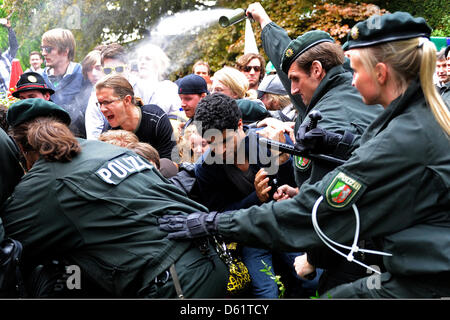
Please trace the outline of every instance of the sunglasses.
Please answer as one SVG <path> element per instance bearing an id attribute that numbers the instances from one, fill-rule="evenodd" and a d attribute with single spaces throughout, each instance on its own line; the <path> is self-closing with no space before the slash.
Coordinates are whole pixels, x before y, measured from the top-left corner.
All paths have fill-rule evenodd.
<path id="1" fill-rule="evenodd" d="M 54 48 L 55 47 L 47 46 L 42 46 L 40 47 L 41 51 L 42 52 L 46 52 L 44 53 L 50 54 Z"/>
<path id="2" fill-rule="evenodd" d="M 241 69 L 245 72 L 250 72 L 253 68 L 255 72 L 259 72 L 261 71 L 261 67 L 259 66 L 245 66 Z"/>
<path id="3" fill-rule="evenodd" d="M 119 73 L 123 73 L 125 70 L 126 65 L 121 65 L 123 66 L 118 66 L 113 68 L 111 67 L 107 67 L 103 68 L 103 71 L 105 75 L 108 75 L 112 73 L 112 72 Z"/>

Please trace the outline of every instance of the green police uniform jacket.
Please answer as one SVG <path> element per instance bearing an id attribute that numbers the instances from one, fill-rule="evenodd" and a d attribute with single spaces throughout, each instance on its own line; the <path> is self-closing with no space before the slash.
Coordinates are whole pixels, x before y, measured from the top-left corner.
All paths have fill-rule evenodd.
<path id="1" fill-rule="evenodd" d="M 24 172 L 19 163 L 19 153 L 18 149 L 12 140 L 5 132 L 3 129 L 0 129 L 0 162 L 2 166 L 0 173 L 0 205 L 7 199 L 12 192 L 15 186 L 19 181 Z M 0 240 L 1 238 L 1 229 L 0 232 Z"/>
<path id="2" fill-rule="evenodd" d="M 382 112 L 383 108 L 379 105 L 367 105 L 363 102 L 360 94 L 352 85 L 352 74 L 344 69 L 343 65 L 339 65 L 332 68 L 328 71 L 315 91 L 307 108 L 307 114 L 313 110 L 321 111 L 322 119 L 318 122 L 318 126 L 329 131 L 342 134 L 346 131 L 351 133 L 356 137 L 352 145 L 357 146 L 364 131 L 375 118 Z M 335 166 L 322 161 L 310 161 L 307 159 L 295 157 L 296 175 L 296 181 L 299 186 L 308 179 L 313 183 L 320 179 Z M 341 157 L 346 156 L 343 154 L 330 154 L 333 156 Z M 309 117 L 302 122 L 306 123 L 310 122 Z"/>
<path id="3" fill-rule="evenodd" d="M 281 68 L 281 64 L 283 53 L 291 40 L 286 31 L 273 22 L 271 22 L 265 26 L 261 34 L 262 44 L 266 54 L 276 70 L 280 80 L 288 93 L 292 102 L 298 113 L 298 121 L 302 121 L 306 114 L 306 108 L 302 100 L 300 95 L 291 95 L 291 85 L 287 75 Z"/>
<path id="4" fill-rule="evenodd" d="M 129 150 L 98 141 L 88 140 L 79 140 L 83 151 L 69 163 L 49 162 L 39 159 L 22 179 L 5 205 L 1 214 L 6 235 L 23 243 L 26 262 L 34 262 L 46 257 L 62 256 L 67 257 L 81 268 L 82 276 L 85 275 L 115 296 L 135 296 L 139 290 L 154 280 L 155 276 L 168 269 L 188 248 L 190 242 L 171 241 L 166 238 L 166 233 L 158 229 L 157 218 L 165 214 L 185 212 L 207 211 L 206 208 L 189 199 L 175 186 L 168 183 L 153 166 Z"/>
<path id="5" fill-rule="evenodd" d="M 247 245 L 271 248 L 288 251 L 301 250 L 323 245 L 314 230 L 311 221 L 312 208 L 321 195 L 324 199 L 318 207 L 318 221 L 321 228 L 329 238 L 348 245 L 353 238 L 355 227 L 355 218 L 351 205 L 355 204 L 359 210 L 361 224 L 360 239 L 376 238 L 380 243 L 380 249 L 394 255 L 383 259 L 386 270 L 394 275 L 433 274 L 450 271 L 450 140 L 439 126 L 425 102 L 420 84 L 417 79 L 410 85 L 405 94 L 394 100 L 369 127 L 361 139 L 361 145 L 347 162 L 326 175 L 323 180 L 316 183 L 302 185 L 297 196 L 292 199 L 280 202 L 274 202 L 237 211 L 219 216 L 218 231 L 227 239 L 239 241 Z"/>
<path id="6" fill-rule="evenodd" d="M 299 95 L 290 96 L 299 114 L 296 121 L 296 131 L 302 122 L 304 123 L 309 121 L 308 113 L 313 109 L 321 112 L 323 119 L 319 122 L 319 126 L 327 130 L 339 133 L 343 133 L 346 130 L 350 132 L 356 136 L 356 144 L 365 129 L 382 111 L 382 106 L 368 106 L 364 104 L 358 91 L 351 85 L 352 79 L 352 74 L 342 66 L 336 66 L 328 71 L 325 77 L 315 91 L 313 96 L 308 106 L 304 105 Z M 275 67 L 284 87 L 290 94 L 291 86 L 290 81 L 287 76 L 281 69 L 281 64 L 283 53 L 291 40 L 286 31 L 272 22 L 264 27 L 261 37 L 262 39 L 264 50 Z M 301 185 L 303 182 L 311 177 L 311 182 L 315 182 L 325 174 L 336 166 L 323 162 L 316 164 L 308 159 L 296 156 L 294 159 L 296 179 L 297 185 Z"/>

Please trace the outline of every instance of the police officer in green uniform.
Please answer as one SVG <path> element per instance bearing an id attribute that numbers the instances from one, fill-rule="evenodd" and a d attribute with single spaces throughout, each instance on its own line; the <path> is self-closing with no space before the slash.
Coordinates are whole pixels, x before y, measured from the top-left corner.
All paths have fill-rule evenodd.
<path id="1" fill-rule="evenodd" d="M 360 136 L 365 129 L 382 111 L 382 106 L 374 106 L 368 107 L 364 104 L 358 91 L 351 85 L 352 75 L 343 65 L 346 59 L 343 51 L 330 35 L 326 32 L 318 30 L 307 32 L 291 41 L 285 30 L 273 23 L 259 3 L 249 5 L 247 11 L 262 26 L 262 37 L 264 50 L 277 69 L 277 73 L 291 96 L 292 101 L 297 105 L 297 109 L 303 109 L 297 119 L 295 131 L 296 133 L 301 125 L 307 126 L 310 120 L 307 115 L 313 110 L 320 111 L 322 118 L 318 125 L 323 129 L 340 134 L 348 133 L 346 137 L 350 146 L 346 148 L 343 140 L 333 151 L 338 158 L 345 158 L 350 147 L 358 144 Z M 311 161 L 306 158 L 295 156 L 296 180 L 298 187 L 308 179 L 313 183 L 321 179 L 323 175 L 336 166 L 324 161 Z M 300 97 L 304 107 L 299 107 L 298 99 Z"/>
<path id="2" fill-rule="evenodd" d="M 346 162 L 329 173 L 315 184 L 303 184 L 297 196 L 292 199 L 225 213 L 196 213 L 186 217 L 162 217 L 160 228 L 171 231 L 170 238 L 190 238 L 206 234 L 219 234 L 226 239 L 239 241 L 244 244 L 282 250 L 301 250 L 322 245 L 322 240 L 335 247 L 329 240 L 348 245 L 350 252 L 336 246 L 351 262 L 354 252 L 360 251 L 355 244 L 355 224 L 359 225 L 359 239 L 373 239 L 382 251 L 393 256 L 383 256 L 385 272 L 338 286 L 327 293 L 334 298 L 433 298 L 450 296 L 450 171 L 450 113 L 435 88 L 432 79 L 435 63 L 436 49 L 429 39 L 431 30 L 423 18 L 414 18 L 404 11 L 374 17 L 359 23 L 352 29 L 347 46 L 351 53 L 351 65 L 355 72 L 353 83 L 368 104 L 380 103 L 385 110 L 368 128 L 362 137 L 360 145 Z M 312 217 L 316 217 L 312 224 L 323 232 L 320 238 L 311 224 Z"/>
<path id="3" fill-rule="evenodd" d="M 283 56 L 283 52 L 291 41 L 291 39 L 285 30 L 274 23 L 267 14 L 260 3 L 254 3 L 249 6 L 246 13 L 252 15 L 252 18 L 260 24 L 262 30 L 261 35 L 262 45 L 266 54 L 268 57 L 287 92 L 293 104 L 297 111 L 298 115 L 297 119 L 298 123 L 302 122 L 306 115 L 306 107 L 300 95 L 293 95 L 291 92 L 291 85 L 287 75 L 281 68 L 281 60 Z"/>
<path id="4" fill-rule="evenodd" d="M 3 207 L 1 214 L 0 234 L 20 241 L 23 245 L 23 256 L 25 265 L 34 265 L 45 258 L 62 257 L 81 269 L 81 278 L 85 277 L 103 289 L 109 295 L 117 297 L 144 297 L 167 298 L 180 296 L 189 297 L 221 297 L 225 296 L 228 277 L 228 269 L 217 255 L 213 247 L 206 242 L 178 241 L 167 240 L 166 233 L 158 229 L 157 218 L 163 214 L 202 211 L 206 208 L 189 199 L 181 190 L 167 182 L 150 163 L 129 150 L 98 141 L 76 139 L 67 127 L 70 122 L 69 114 L 56 104 L 40 99 L 27 99 L 13 104 L 8 110 L 7 119 L 12 129 L 12 136 L 20 147 L 27 161 L 27 172 Z"/>
<path id="5" fill-rule="evenodd" d="M 364 103 L 360 94 L 352 85 L 352 73 L 344 67 L 345 57 L 342 49 L 327 32 L 316 30 L 307 32 L 291 41 L 285 30 L 281 28 L 271 21 L 261 4 L 253 3 L 247 10 L 262 27 L 262 38 L 265 51 L 274 63 L 285 87 L 291 91 L 291 99 L 300 96 L 304 104 L 304 114 L 296 124 L 297 143 L 304 141 L 308 136 L 333 141 L 328 147 L 318 150 L 305 143 L 297 145 L 304 151 L 312 151 L 316 153 L 331 153 L 334 157 L 345 159 L 350 155 L 350 151 L 358 145 L 362 133 L 377 116 L 382 112 L 383 108 L 379 105 L 369 107 Z M 365 270 L 353 264 L 349 265 L 346 260 L 326 250 L 310 250 L 307 256 L 310 263 L 317 267 L 325 269 L 320 282 L 319 291 L 327 289 L 335 284 L 350 281 L 365 275 Z M 316 183 L 327 173 L 334 169 L 337 164 L 321 160 L 312 160 L 305 157 L 294 156 L 296 182 L 298 187 L 305 183 Z M 322 119 L 318 123 L 319 128 L 308 133 L 304 132 L 311 122 L 308 116 L 313 112 L 321 112 Z M 325 137 L 322 129 L 331 132 L 338 133 L 333 138 Z M 287 194 L 282 190 L 285 186 L 279 189 L 282 194 Z"/>
<path id="6" fill-rule="evenodd" d="M 0 170 L 0 207 L 13 191 L 14 188 L 19 182 L 24 172 L 21 166 L 20 159 L 20 152 L 13 140 L 8 136 L 4 130 L 0 128 L 0 162 L 2 166 Z M 4 298 L 19 293 L 16 289 L 15 283 L 11 278 L 11 269 L 14 277 L 15 271 L 14 267 L 15 263 L 14 258 L 18 255 L 20 255 L 20 246 L 15 245 L 16 242 L 10 239 L 5 239 L 4 233 L 2 228 L 0 228 L 0 297 Z"/>
<path id="7" fill-rule="evenodd" d="M 0 173 L 0 205 L 7 199 L 12 192 L 16 184 L 18 183 L 24 172 L 20 164 L 19 158 L 20 153 L 16 145 L 12 139 L 7 135 L 3 129 L 0 129 L 0 162 L 2 166 Z"/>

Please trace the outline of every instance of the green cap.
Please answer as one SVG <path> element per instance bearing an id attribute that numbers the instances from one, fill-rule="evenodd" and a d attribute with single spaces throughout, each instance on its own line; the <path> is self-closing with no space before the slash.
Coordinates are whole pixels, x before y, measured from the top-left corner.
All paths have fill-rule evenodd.
<path id="1" fill-rule="evenodd" d="M 271 115 L 270 114 L 261 102 L 245 99 L 237 99 L 236 102 L 242 114 L 242 119 L 244 124 L 255 122 L 263 119 Z"/>
<path id="2" fill-rule="evenodd" d="M 61 107 L 52 102 L 43 99 L 37 98 L 30 99 L 26 99 L 19 101 L 15 103 L 10 106 L 7 112 L 7 121 L 10 126 L 14 127 L 38 117 L 44 116 L 47 117 L 53 116 L 61 120 L 68 125 L 69 125 L 71 121 L 69 113 Z"/>
<path id="3" fill-rule="evenodd" d="M 419 37 L 425 37 L 429 38 L 432 30 L 428 25 L 423 17 L 415 18 L 406 12 L 396 12 L 391 14 L 378 15 L 374 15 L 368 19 L 358 23 L 353 27 L 347 37 L 347 41 L 343 47 L 344 50 L 366 47 L 388 42 L 402 40 Z"/>
<path id="4" fill-rule="evenodd" d="M 293 62 L 302 54 L 309 49 L 318 44 L 324 42 L 334 42 L 334 40 L 329 33 L 319 30 L 315 30 L 307 32 L 301 36 L 297 37 L 296 39 L 291 41 L 283 53 L 281 64 L 281 69 L 287 74 L 290 67 Z"/>

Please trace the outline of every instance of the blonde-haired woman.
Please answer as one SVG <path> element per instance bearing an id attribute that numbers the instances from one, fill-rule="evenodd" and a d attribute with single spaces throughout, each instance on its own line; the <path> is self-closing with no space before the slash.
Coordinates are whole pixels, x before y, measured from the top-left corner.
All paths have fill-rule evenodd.
<path id="1" fill-rule="evenodd" d="M 219 92 L 227 95 L 234 99 L 242 99 L 247 97 L 247 92 L 249 89 L 249 84 L 248 80 L 243 73 L 232 67 L 226 66 L 214 73 L 213 82 L 211 88 L 211 92 L 214 93 Z"/>
<path id="2" fill-rule="evenodd" d="M 244 245 L 256 244 L 264 248 L 304 251 L 326 243 L 349 261 L 359 260 L 354 254 L 360 250 L 356 245 L 358 239 L 373 239 L 383 257 L 383 261 L 368 271 L 368 277 L 335 287 L 325 294 L 334 298 L 437 298 L 450 296 L 450 138 L 449 112 L 433 85 L 432 77 L 435 67 L 436 49 L 429 40 L 431 29 L 422 18 L 414 18 L 404 11 L 371 18 L 355 25 L 351 32 L 346 46 L 351 52 L 351 65 L 354 71 L 353 85 L 358 89 L 367 104 L 381 104 L 385 109 L 366 130 L 360 141 L 360 145 L 346 162 L 329 173 L 315 184 L 303 184 L 295 198 L 258 207 L 222 213 L 218 216 L 195 217 L 199 220 L 209 222 L 204 229 L 210 234 L 219 234 L 227 241 L 238 241 Z M 320 239 L 315 232 L 319 226 L 323 233 Z M 314 230 L 311 225 L 311 213 L 319 219 L 313 220 Z M 346 250 L 335 244 L 346 244 Z M 369 274 L 378 269 L 381 274 Z M 179 228 L 171 231 L 181 234 Z M 183 221 L 177 220 L 181 227 Z"/>
<path id="3" fill-rule="evenodd" d="M 242 113 L 242 118 L 244 123 L 247 124 L 256 122 L 270 116 L 263 102 L 258 99 L 256 89 L 249 90 L 249 82 L 246 76 L 238 70 L 232 67 L 225 66 L 214 74 L 211 90 L 212 93 L 222 93 L 236 100 L 237 103 Z"/>

